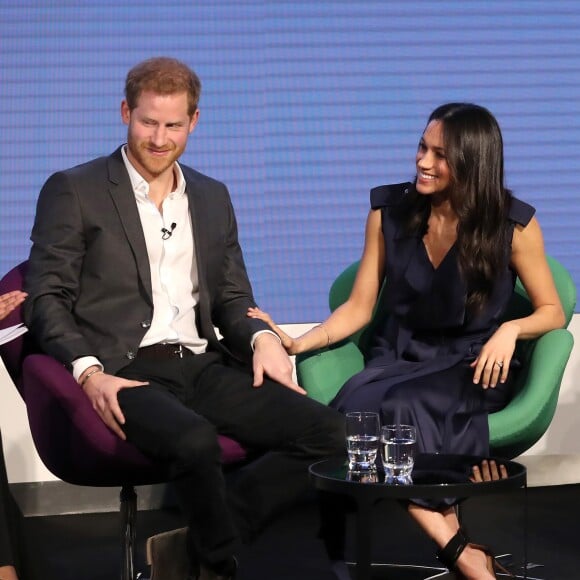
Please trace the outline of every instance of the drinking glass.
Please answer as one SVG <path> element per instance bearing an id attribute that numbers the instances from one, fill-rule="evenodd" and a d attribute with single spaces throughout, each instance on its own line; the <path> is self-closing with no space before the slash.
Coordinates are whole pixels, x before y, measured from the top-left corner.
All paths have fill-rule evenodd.
<path id="1" fill-rule="evenodd" d="M 381 428 L 381 454 L 385 475 L 385 482 L 395 484 L 408 484 L 412 483 L 411 475 L 414 463 L 416 443 L 416 430 L 414 426 L 410 425 L 386 425 Z"/>
<path id="2" fill-rule="evenodd" d="M 367 471 L 376 468 L 376 461 L 378 449 L 380 427 L 379 416 L 377 412 L 358 411 L 346 413 L 346 438 L 349 463 L 349 469 L 352 471 Z"/>

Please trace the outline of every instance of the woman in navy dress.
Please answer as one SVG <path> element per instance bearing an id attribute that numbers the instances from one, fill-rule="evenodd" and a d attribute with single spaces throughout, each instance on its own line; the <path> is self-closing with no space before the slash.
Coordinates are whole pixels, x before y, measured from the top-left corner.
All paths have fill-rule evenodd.
<path id="1" fill-rule="evenodd" d="M 342 411 L 379 409 L 383 423 L 408 423 L 417 426 L 419 452 L 485 455 L 489 453 L 488 413 L 502 408 L 509 399 L 515 340 L 533 338 L 564 324 L 564 315 L 545 255 L 542 234 L 532 207 L 514 197 L 504 184 L 502 135 L 496 119 L 483 107 L 460 102 L 439 106 L 430 116 L 416 153 L 416 177 L 413 183 L 379 187 L 371 190 L 371 210 L 367 220 L 364 251 L 350 298 L 325 321 L 297 339 L 287 336 L 258 308 L 247 314 L 270 321 L 290 354 L 317 349 L 350 336 L 370 321 L 385 275 L 388 283 L 379 308 L 389 315 L 378 325 L 364 370 L 350 379 L 330 404 Z M 494 562 L 487 551 L 464 538 L 452 505 L 422 505 L 411 501 L 408 510 L 439 547 L 439 558 L 462 578 L 482 580 L 495 577 Z M 518 275 L 533 304 L 533 314 L 520 319 L 500 323 Z M 475 472 L 475 477 L 502 477 L 501 467 L 484 465 L 485 474 Z"/>

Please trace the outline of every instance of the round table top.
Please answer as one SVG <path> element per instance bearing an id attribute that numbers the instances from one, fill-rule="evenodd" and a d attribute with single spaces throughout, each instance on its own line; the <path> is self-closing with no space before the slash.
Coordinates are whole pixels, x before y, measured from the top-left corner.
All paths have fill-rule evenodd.
<path id="1" fill-rule="evenodd" d="M 311 479 L 317 489 L 368 499 L 390 498 L 397 499 L 419 498 L 424 499 L 438 499 L 450 497 L 462 498 L 493 493 L 520 488 L 526 486 L 526 467 L 517 462 L 500 458 L 465 455 L 431 454 L 419 454 L 416 459 L 412 475 L 413 483 L 407 485 L 385 484 L 382 468 L 371 472 L 349 472 L 347 460 L 337 459 L 329 459 L 312 464 L 309 469 Z M 505 465 L 508 476 L 504 479 L 480 482 L 470 482 L 469 477 L 472 466 L 481 463 L 483 459 L 494 460 L 499 464 Z"/>

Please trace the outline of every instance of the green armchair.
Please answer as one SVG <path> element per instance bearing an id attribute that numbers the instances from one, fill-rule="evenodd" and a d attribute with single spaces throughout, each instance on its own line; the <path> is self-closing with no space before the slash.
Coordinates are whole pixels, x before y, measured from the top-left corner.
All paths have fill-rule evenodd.
<path id="1" fill-rule="evenodd" d="M 490 439 L 492 453 L 497 456 L 508 458 L 516 457 L 531 447 L 546 431 L 553 417 L 556 408 L 561 380 L 573 346 L 573 335 L 565 328 L 553 330 L 534 340 L 518 341 L 517 352 L 523 366 L 518 372 L 515 395 L 506 407 L 498 412 L 489 415 Z M 296 356 L 296 365 L 298 381 L 311 397 L 325 404 L 330 402 L 344 383 L 364 367 L 364 357 L 372 327 L 372 323 L 348 339 L 329 348 Z M 548 257 L 549 262 L 565 313 L 567 327 L 573 314 L 576 301 L 576 290 L 568 271 L 553 258 Z M 334 282 L 329 292 L 329 305 L 332 312 L 349 297 L 359 263 L 355 262 L 343 271 Z M 531 311 L 531 304 L 518 278 L 515 290 L 506 314 L 506 319 L 518 318 Z"/>

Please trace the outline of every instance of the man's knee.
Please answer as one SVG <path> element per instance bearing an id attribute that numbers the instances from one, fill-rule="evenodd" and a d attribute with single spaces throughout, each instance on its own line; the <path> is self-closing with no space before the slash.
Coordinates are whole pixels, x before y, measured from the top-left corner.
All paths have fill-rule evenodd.
<path id="1" fill-rule="evenodd" d="M 174 440 L 172 454 L 176 463 L 179 468 L 187 470 L 194 468 L 200 467 L 209 463 L 215 463 L 220 461 L 221 451 L 215 427 L 208 422 L 203 421 L 181 430 L 179 434 Z"/>
<path id="2" fill-rule="evenodd" d="M 345 454 L 345 419 L 343 414 L 329 407 L 322 406 L 314 424 L 315 432 L 316 446 L 318 450 L 318 454 L 324 456 L 333 456 Z"/>

